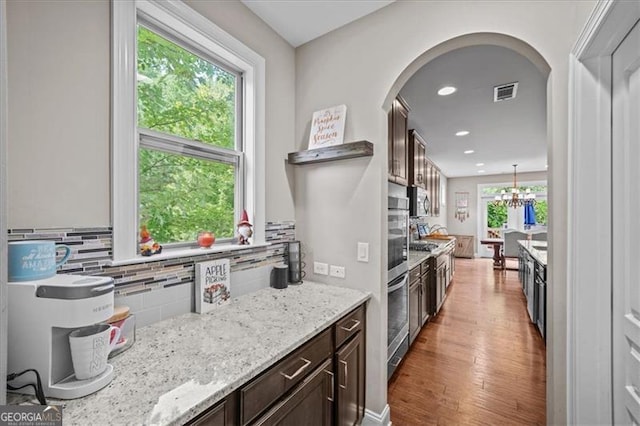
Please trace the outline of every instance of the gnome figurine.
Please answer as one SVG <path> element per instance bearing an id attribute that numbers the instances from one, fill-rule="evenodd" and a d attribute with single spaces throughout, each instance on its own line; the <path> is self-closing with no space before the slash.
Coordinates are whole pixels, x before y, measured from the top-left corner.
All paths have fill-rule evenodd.
<path id="1" fill-rule="evenodd" d="M 252 225 L 248 220 L 248 216 L 246 210 L 243 211 L 240 222 L 237 224 L 238 234 L 239 234 L 238 239 L 238 244 L 243 245 L 249 245 L 249 239 L 252 235 Z"/>

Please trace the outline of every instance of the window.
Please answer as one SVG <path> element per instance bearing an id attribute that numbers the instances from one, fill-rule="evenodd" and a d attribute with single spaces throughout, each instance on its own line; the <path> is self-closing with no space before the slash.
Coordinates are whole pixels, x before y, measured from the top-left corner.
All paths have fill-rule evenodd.
<path id="1" fill-rule="evenodd" d="M 254 242 L 261 243 L 264 237 L 264 59 L 183 3 L 137 0 L 133 2 L 112 2 L 112 183 L 113 263 L 126 263 L 137 258 L 139 225 L 146 224 L 155 240 L 165 245 L 163 255 L 175 246 L 195 243 L 198 230 L 212 230 L 216 235 L 216 242 L 234 237 L 236 224 L 243 208 L 247 210 L 254 226 Z M 183 249 L 173 255 L 194 255 Z"/>
<path id="2" fill-rule="evenodd" d="M 156 241 L 162 244 L 193 242 L 201 230 L 212 231 L 219 240 L 234 237 L 234 219 L 244 207 L 242 192 L 244 186 L 242 166 L 243 152 L 237 124 L 242 120 L 240 107 L 241 79 L 239 72 L 229 71 L 213 61 L 206 59 L 139 23 L 137 30 L 137 115 L 139 139 L 138 174 L 139 225 L 145 225 Z"/>

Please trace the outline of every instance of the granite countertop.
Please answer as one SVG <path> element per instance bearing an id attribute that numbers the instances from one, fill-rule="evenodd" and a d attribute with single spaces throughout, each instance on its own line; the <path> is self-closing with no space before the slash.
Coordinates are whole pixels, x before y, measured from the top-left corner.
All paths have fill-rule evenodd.
<path id="1" fill-rule="evenodd" d="M 438 244 L 439 246 L 437 249 L 430 252 L 417 250 L 409 250 L 408 259 L 408 266 L 410 270 L 417 266 L 424 261 L 431 257 L 437 257 L 446 249 L 448 245 L 455 245 L 455 238 L 452 238 L 450 241 L 438 239 L 429 239 L 423 240 L 430 242 Z"/>
<path id="2" fill-rule="evenodd" d="M 547 267 L 547 241 L 531 240 L 518 240 L 518 244 L 519 244 L 539 263 Z"/>
<path id="3" fill-rule="evenodd" d="M 242 296 L 208 314 L 186 314 L 136 330 L 136 341 L 133 347 L 110 360 L 115 369 L 115 377 L 107 387 L 83 398 L 63 401 L 49 400 L 50 404 L 63 404 L 64 425 L 146 424 L 161 425 L 183 424 L 229 394 L 368 299 L 370 294 L 350 289 L 304 281 L 303 285 L 291 286 L 283 290 L 268 288 Z M 33 397 L 8 394 L 8 404 L 23 403 Z"/>

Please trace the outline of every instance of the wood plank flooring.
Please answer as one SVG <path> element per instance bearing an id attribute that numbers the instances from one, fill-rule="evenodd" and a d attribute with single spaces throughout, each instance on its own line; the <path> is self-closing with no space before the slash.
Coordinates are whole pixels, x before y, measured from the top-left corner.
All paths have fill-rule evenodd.
<path id="1" fill-rule="evenodd" d="M 394 426 L 411 425 L 489 425 L 545 424 L 546 409 L 545 392 L 546 373 L 544 341 L 530 321 L 526 309 L 526 300 L 521 289 L 517 271 L 493 271 L 491 259 L 456 259 L 456 272 L 440 314 L 424 327 L 388 385 L 388 400 L 391 410 L 391 419 Z"/>

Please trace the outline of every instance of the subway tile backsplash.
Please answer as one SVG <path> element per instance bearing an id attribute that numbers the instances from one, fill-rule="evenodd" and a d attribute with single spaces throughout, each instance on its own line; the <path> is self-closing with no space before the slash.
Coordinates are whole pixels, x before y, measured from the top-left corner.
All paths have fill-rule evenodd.
<path id="1" fill-rule="evenodd" d="M 142 326 L 183 313 L 194 311 L 194 263 L 221 258 L 229 258 L 231 263 L 232 283 L 231 293 L 234 297 L 268 286 L 269 273 L 273 265 L 285 262 L 286 250 L 286 243 L 295 239 L 295 225 L 293 221 L 266 222 L 266 241 L 272 244 L 267 247 L 246 247 L 236 251 L 154 261 L 152 257 L 144 263 L 112 267 L 108 265 L 112 254 L 112 227 L 40 229 L 10 229 L 8 237 L 9 241 L 33 239 L 53 240 L 68 245 L 72 252 L 68 262 L 58 269 L 58 273 L 107 276 L 113 277 L 116 285 L 116 305 L 126 304 L 137 317 L 137 326 Z"/>

